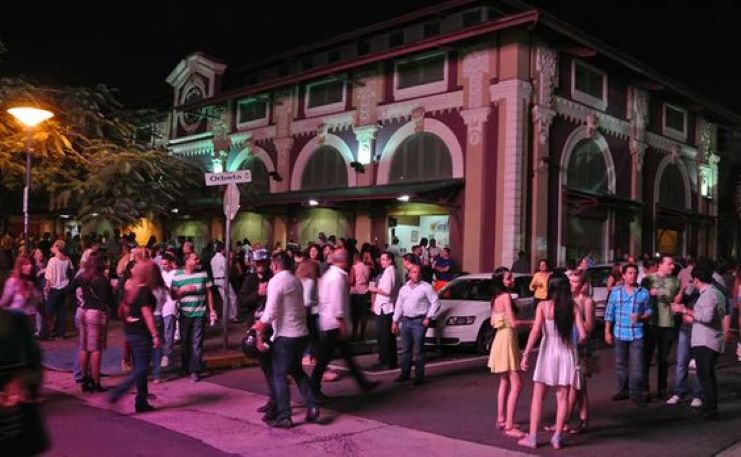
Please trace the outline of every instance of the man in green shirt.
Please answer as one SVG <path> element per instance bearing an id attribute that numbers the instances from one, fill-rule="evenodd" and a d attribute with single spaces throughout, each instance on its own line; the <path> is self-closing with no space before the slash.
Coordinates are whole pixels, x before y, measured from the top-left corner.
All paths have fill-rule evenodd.
<path id="1" fill-rule="evenodd" d="M 659 261 L 657 273 L 646 276 L 646 281 L 652 300 L 653 311 L 651 320 L 648 326 L 644 340 L 644 370 L 646 391 L 650 395 L 649 381 L 649 369 L 655 349 L 657 353 L 657 396 L 660 400 L 664 400 L 666 396 L 668 369 L 668 359 L 670 350 L 677 333 L 674 316 L 670 304 L 680 299 L 680 283 L 677 277 L 673 275 L 674 265 L 674 259 L 669 255 L 662 255 Z"/>
<path id="2" fill-rule="evenodd" d="M 179 301 L 180 317 L 181 350 L 182 370 L 189 374 L 192 382 L 198 382 L 200 378 L 200 373 L 202 362 L 202 350 L 206 313 L 207 307 L 211 321 L 215 321 L 217 317 L 214 307 L 211 288 L 212 284 L 206 272 L 199 269 L 200 261 L 197 254 L 191 252 L 186 255 L 184 268 L 176 273 L 172 281 L 171 291 L 173 298 Z"/>

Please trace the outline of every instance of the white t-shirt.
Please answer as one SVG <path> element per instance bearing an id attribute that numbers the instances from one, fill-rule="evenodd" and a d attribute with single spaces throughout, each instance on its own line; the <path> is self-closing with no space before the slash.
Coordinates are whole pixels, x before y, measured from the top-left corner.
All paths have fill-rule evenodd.
<path id="1" fill-rule="evenodd" d="M 171 316 L 176 314 L 177 309 L 177 305 L 175 300 L 171 296 L 169 292 L 168 292 L 164 301 L 162 305 L 161 312 L 163 317 Z M 168 271 L 162 271 L 162 275 L 165 286 L 168 291 L 171 288 L 173 279 L 178 270 L 174 269 Z M 159 298 L 158 300 L 158 306 L 159 304 Z"/>

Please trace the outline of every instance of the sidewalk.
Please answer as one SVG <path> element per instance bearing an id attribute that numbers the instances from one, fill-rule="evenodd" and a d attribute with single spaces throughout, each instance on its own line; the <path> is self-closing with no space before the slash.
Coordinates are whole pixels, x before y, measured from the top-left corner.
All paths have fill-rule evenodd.
<path id="1" fill-rule="evenodd" d="M 261 422 L 261 414 L 255 410 L 267 401 L 265 396 L 204 381 L 193 385 L 185 377 L 157 385 L 150 385 L 150 393 L 154 395 L 153 403 L 158 407 L 157 411 L 145 414 L 133 414 L 133 396 L 125 397 L 115 408 L 108 405 L 103 394 L 81 394 L 78 387 L 67 374 L 47 371 L 45 389 L 77 397 L 90 406 L 106 410 L 114 410 L 121 414 L 198 440 L 222 452 L 248 456 L 273 456 L 298 455 L 306 457 L 336 456 L 368 457 L 396 455 L 417 456 L 442 456 L 463 455 L 469 457 L 488 457 L 494 455 L 505 457 L 521 457 L 523 453 L 461 440 L 368 419 L 345 413 L 341 414 L 322 408 L 319 424 L 303 424 L 304 407 L 294 402 L 294 421 L 298 426 L 288 430 L 271 429 Z M 128 449 L 111 449 L 109 455 L 128 455 Z M 301 398 L 294 391 L 293 399 Z"/>
<path id="2" fill-rule="evenodd" d="M 204 347 L 204 362 L 206 369 L 233 368 L 245 367 L 255 365 L 254 361 L 244 356 L 240 346 L 245 330 L 244 324 L 230 324 L 228 330 L 228 349 L 224 351 L 221 323 L 217 322 L 214 327 L 207 327 L 205 334 Z M 48 370 L 71 373 L 73 369 L 74 360 L 78 353 L 78 345 L 79 337 L 75 330 L 68 330 L 68 336 L 64 339 L 57 339 L 49 341 L 40 341 L 43 354 L 43 364 Z M 124 336 L 121 322 L 116 320 L 109 323 L 107 347 L 102 356 L 102 373 L 109 375 L 122 374 L 121 363 L 125 337 Z M 180 347 L 179 343 L 174 346 L 175 353 L 173 366 L 179 367 L 179 359 Z"/>

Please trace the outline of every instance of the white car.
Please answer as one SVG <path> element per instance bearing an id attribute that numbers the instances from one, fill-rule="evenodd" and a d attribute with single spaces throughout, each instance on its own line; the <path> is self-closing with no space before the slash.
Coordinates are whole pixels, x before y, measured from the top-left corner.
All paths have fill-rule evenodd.
<path id="1" fill-rule="evenodd" d="M 612 265 L 602 264 L 604 265 L 596 265 L 587 269 L 585 276 L 591 287 L 592 298 L 595 305 L 595 319 L 599 322 L 603 322 L 606 309 L 608 296 L 607 289 L 607 282 L 612 270 Z"/>
<path id="2" fill-rule="evenodd" d="M 491 273 L 481 273 L 461 276 L 453 280 L 440 290 L 441 309 L 434 324 L 427 331 L 424 342 L 429 345 L 446 346 L 473 346 L 477 352 L 488 355 L 495 332 L 490 324 L 492 291 L 491 290 Z M 532 321 L 534 317 L 534 299 L 529 288 L 532 275 L 514 273 L 515 282 L 512 294 L 517 319 Z M 520 331 L 528 332 L 529 328 L 519 327 Z"/>

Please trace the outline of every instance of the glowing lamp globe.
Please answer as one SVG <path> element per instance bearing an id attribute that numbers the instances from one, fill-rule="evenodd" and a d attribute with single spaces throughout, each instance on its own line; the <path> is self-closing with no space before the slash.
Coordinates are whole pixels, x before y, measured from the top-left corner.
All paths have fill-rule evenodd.
<path id="1" fill-rule="evenodd" d="M 33 127 L 42 122 L 54 116 L 54 114 L 49 111 L 41 109 L 29 107 L 17 107 L 6 110 L 20 122 L 27 127 Z"/>

